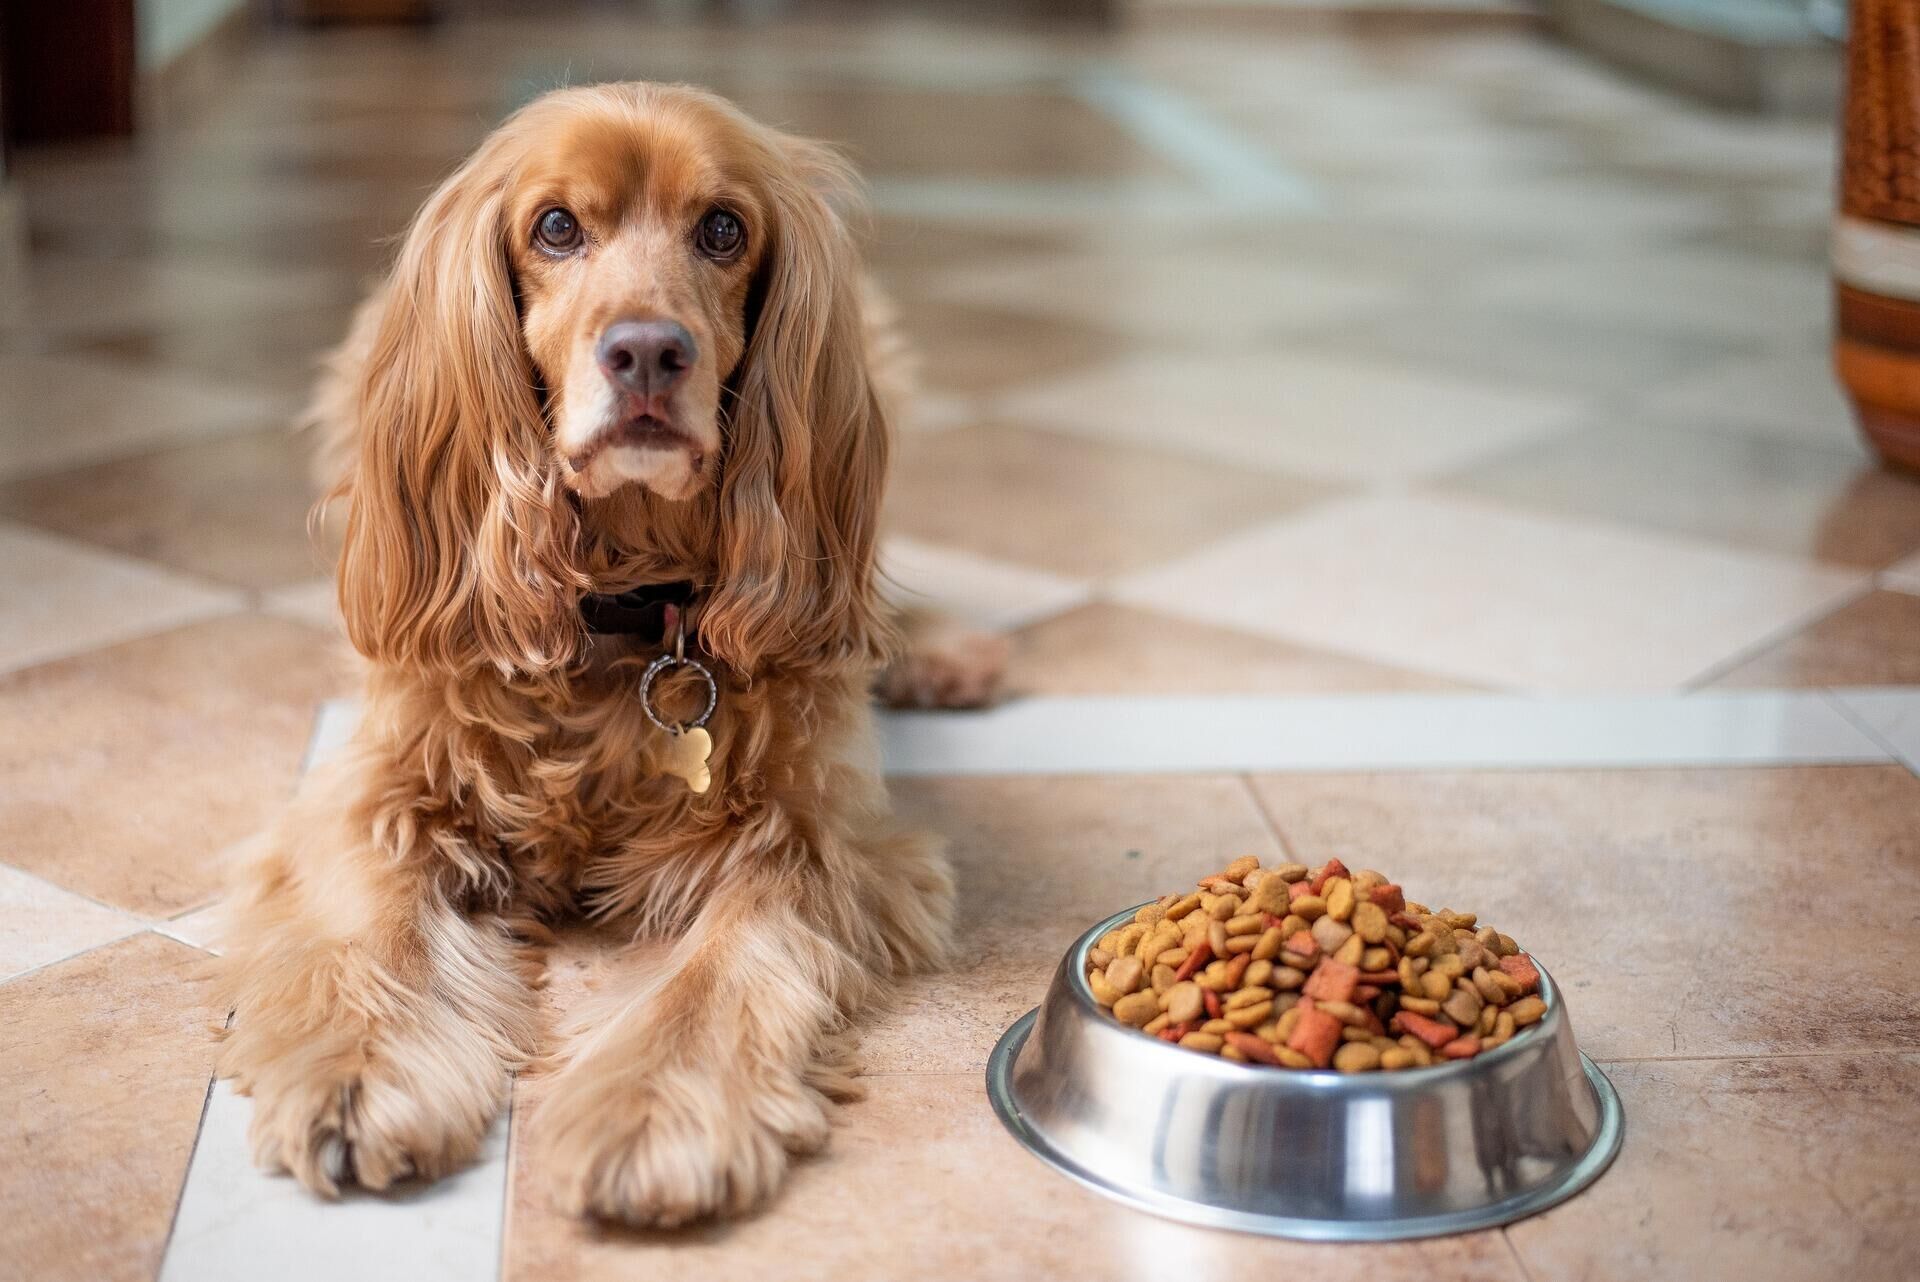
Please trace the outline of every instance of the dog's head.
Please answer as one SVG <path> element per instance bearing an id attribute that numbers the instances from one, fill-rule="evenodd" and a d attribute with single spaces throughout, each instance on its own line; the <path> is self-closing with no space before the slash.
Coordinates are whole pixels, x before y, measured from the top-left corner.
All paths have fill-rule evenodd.
<path id="1" fill-rule="evenodd" d="M 595 503 L 617 504 L 665 547 L 629 551 L 702 571 L 701 635 L 710 652 L 745 670 L 770 657 L 793 661 L 874 652 L 884 636 L 871 591 L 874 532 L 886 462 L 886 432 L 866 368 L 854 249 L 833 201 L 849 188 L 847 172 L 831 151 L 759 126 L 719 99 L 691 89 L 633 83 L 558 91 L 520 111 L 429 199 L 414 221 L 373 318 L 353 408 L 360 440 L 342 568 L 342 599 L 354 643 L 372 657 L 447 670 L 547 671 L 571 661 L 579 641 L 578 597 L 591 586 L 580 556 Z"/>

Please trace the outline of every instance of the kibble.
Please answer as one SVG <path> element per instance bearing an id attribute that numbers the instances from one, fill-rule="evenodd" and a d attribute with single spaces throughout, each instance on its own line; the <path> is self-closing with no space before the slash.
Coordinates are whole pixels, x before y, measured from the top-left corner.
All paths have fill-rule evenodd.
<path id="1" fill-rule="evenodd" d="M 1087 984 L 1096 1001 L 1121 1022 L 1187 1049 L 1254 1066 L 1361 1073 L 1406 1071 L 1473 1057 L 1521 1035 L 1546 1015 L 1538 969 L 1512 940 L 1467 912 L 1425 908 L 1376 870 L 1350 870 L 1337 858 L 1314 869 L 1294 862 L 1265 869 L 1250 855 L 1199 881 L 1196 892 L 1165 897 L 1138 910 L 1127 924 L 1102 936 L 1087 952 Z"/>

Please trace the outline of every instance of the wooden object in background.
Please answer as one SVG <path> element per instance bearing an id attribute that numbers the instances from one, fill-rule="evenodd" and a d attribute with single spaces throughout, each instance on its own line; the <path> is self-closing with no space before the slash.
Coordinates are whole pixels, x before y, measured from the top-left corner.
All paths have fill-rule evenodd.
<path id="1" fill-rule="evenodd" d="M 1915 0 L 1854 0 L 1849 41 L 1840 213 L 1834 233 L 1833 266 L 1837 292 L 1835 366 L 1865 435 L 1885 463 L 1920 471 L 1920 3 Z"/>
<path id="2" fill-rule="evenodd" d="M 273 17 L 298 22 L 329 23 L 425 22 L 434 16 L 435 0 L 278 0 L 273 9 Z"/>
<path id="3" fill-rule="evenodd" d="M 0 111 L 9 144 L 101 136 L 124 136 L 133 133 L 136 62 L 134 0 L 62 0 L 58 3 L 31 3 L 26 0 L 0 1 L 0 91 L 5 97 Z"/>

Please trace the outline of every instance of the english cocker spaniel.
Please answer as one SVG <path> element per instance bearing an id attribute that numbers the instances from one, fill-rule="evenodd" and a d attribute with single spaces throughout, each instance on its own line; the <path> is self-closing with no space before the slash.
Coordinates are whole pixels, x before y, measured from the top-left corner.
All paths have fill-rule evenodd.
<path id="1" fill-rule="evenodd" d="M 578 913 L 672 944 L 632 962 L 595 998 L 542 1099 L 539 1163 L 563 1209 L 648 1226 L 746 1210 L 770 1195 L 794 1156 L 826 1143 L 833 1100 L 850 1093 L 849 1024 L 898 975 L 940 960 L 949 938 L 953 883 L 936 841 L 893 822 L 871 740 L 870 690 L 899 633 L 876 587 L 875 541 L 889 453 L 885 331 L 873 321 L 845 211 L 850 175 L 831 151 L 758 125 L 718 98 L 687 88 L 627 83 L 556 91 L 516 113 L 424 203 L 388 279 L 362 310 L 315 403 L 342 463 L 346 515 L 338 594 L 350 640 L 365 660 L 362 720 L 349 748 L 310 776 L 233 893 L 221 991 L 233 1012 L 218 1068 L 254 1099 L 253 1153 L 321 1193 L 441 1175 L 471 1157 L 504 1101 L 510 1073 L 539 1052 L 531 943 L 550 922 Z M 958 679 L 924 655 L 889 679 L 895 688 L 973 698 L 991 684 L 992 648 L 963 657 Z"/>

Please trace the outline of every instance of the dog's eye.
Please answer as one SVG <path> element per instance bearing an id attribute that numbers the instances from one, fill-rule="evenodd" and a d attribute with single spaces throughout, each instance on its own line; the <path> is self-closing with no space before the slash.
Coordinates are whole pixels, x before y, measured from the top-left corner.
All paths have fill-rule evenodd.
<path id="1" fill-rule="evenodd" d="M 716 208 L 704 215 L 697 229 L 696 242 L 701 253 L 717 261 L 728 261 L 738 256 L 744 246 L 745 234 L 742 224 L 734 214 L 724 209 Z"/>
<path id="2" fill-rule="evenodd" d="M 580 244 L 582 237 L 581 228 L 571 213 L 563 208 L 554 207 L 547 210 L 539 216 L 535 226 L 535 238 L 543 248 L 559 253 L 569 252 Z"/>

